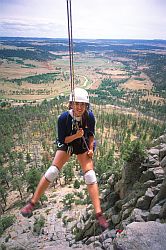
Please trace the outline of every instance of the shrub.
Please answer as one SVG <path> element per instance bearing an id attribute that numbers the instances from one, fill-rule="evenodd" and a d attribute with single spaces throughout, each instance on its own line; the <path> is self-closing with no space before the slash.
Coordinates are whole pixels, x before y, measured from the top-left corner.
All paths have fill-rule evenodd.
<path id="1" fill-rule="evenodd" d="M 72 203 L 74 203 L 74 195 L 72 194 L 66 194 L 64 198 L 63 197 L 63 201 L 62 201 L 65 206 L 69 209 L 71 209 Z"/>
<path id="2" fill-rule="evenodd" d="M 43 227 L 45 223 L 45 218 L 42 216 L 38 217 L 40 218 L 35 218 L 34 227 L 33 228 L 33 232 L 35 232 L 38 236 L 40 234 L 42 226 Z"/>
<path id="3" fill-rule="evenodd" d="M 142 141 L 138 140 L 134 140 L 136 141 L 133 141 L 128 144 L 123 152 L 122 156 L 125 161 L 128 162 L 135 162 L 139 163 L 143 161 L 146 155 L 145 149 L 143 144 Z"/>
<path id="4" fill-rule="evenodd" d="M 0 249 L 2 250 L 6 250 L 7 249 L 5 245 L 5 244 L 2 243 L 0 246 Z"/>
<path id="5" fill-rule="evenodd" d="M 74 188 L 79 189 L 80 187 L 80 182 L 76 179 L 74 183 Z"/>
<path id="6" fill-rule="evenodd" d="M 62 218 L 62 211 L 58 211 L 57 216 L 57 218 Z"/>
<path id="7" fill-rule="evenodd" d="M 41 203 L 43 204 L 44 201 L 48 201 L 48 199 L 46 195 L 44 194 L 43 194 L 40 199 Z"/>
<path id="8" fill-rule="evenodd" d="M 2 235 L 5 230 L 12 225 L 13 225 L 13 224 L 15 221 L 15 216 L 13 215 L 9 215 L 11 216 L 4 216 L 0 218 L 0 235 Z"/>

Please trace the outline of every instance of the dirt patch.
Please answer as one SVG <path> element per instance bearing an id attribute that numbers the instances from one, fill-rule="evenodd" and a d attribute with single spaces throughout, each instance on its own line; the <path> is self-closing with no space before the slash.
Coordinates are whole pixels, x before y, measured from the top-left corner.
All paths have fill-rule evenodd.
<path id="1" fill-rule="evenodd" d="M 152 90 L 153 84 L 149 78 L 148 77 L 144 77 L 143 80 L 137 80 L 136 78 L 132 77 L 132 78 L 128 80 L 128 81 L 123 84 L 122 84 L 118 87 L 126 89 L 139 90 L 149 90 L 150 92 L 151 88 Z"/>
<path id="2" fill-rule="evenodd" d="M 52 68 L 51 63 L 50 64 L 46 63 L 33 61 L 29 60 L 25 60 L 24 63 L 24 64 L 18 64 L 14 62 L 10 62 L 4 61 L 3 62 L 0 68 L 0 72 L 1 78 L 9 79 L 22 78 L 35 75 L 40 74 L 52 73 L 53 69 L 55 73 L 55 69 Z M 34 68 L 25 66 L 25 64 L 30 64 L 34 65 L 35 66 Z"/>

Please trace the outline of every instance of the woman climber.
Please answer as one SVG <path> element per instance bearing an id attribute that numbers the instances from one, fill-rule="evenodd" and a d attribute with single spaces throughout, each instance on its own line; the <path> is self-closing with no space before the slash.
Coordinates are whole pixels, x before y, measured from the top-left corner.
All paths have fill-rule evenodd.
<path id="1" fill-rule="evenodd" d="M 100 226 L 104 229 L 108 228 L 108 224 L 102 212 L 99 198 L 99 194 L 97 181 L 95 173 L 92 159 L 93 155 L 95 120 L 93 113 L 89 109 L 89 97 L 87 91 L 81 88 L 75 88 L 73 92 L 70 94 L 69 103 L 69 110 L 61 114 L 58 119 L 58 129 L 57 150 L 54 158 L 52 164 L 41 179 L 33 196 L 26 206 L 21 209 L 21 213 L 24 217 L 28 217 L 32 216 L 32 212 L 36 204 L 40 198 L 51 182 L 53 182 L 55 178 L 57 178 L 64 164 L 69 160 L 71 155 L 75 154 L 82 169 L 84 176 L 85 183 L 87 184 L 88 191 L 94 207 L 96 218 Z"/>

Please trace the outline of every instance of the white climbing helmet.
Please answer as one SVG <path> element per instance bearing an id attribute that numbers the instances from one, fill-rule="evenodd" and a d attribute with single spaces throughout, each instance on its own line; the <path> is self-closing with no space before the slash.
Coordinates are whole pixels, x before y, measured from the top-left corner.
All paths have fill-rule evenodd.
<path id="1" fill-rule="evenodd" d="M 82 102 L 90 104 L 89 103 L 89 97 L 88 93 L 85 89 L 79 88 L 75 88 L 73 92 L 71 93 L 69 98 L 69 102 L 75 101 L 76 102 Z"/>

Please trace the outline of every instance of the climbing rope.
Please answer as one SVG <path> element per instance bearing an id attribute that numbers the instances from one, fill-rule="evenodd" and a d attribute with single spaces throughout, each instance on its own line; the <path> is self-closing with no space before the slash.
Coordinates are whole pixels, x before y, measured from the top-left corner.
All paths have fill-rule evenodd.
<path id="1" fill-rule="evenodd" d="M 73 51 L 73 43 L 72 20 L 72 15 L 71 0 L 66 0 L 67 2 L 67 12 L 68 28 L 68 37 L 69 49 L 69 53 L 70 69 L 70 77 L 71 89 L 72 99 L 72 103 L 76 102 L 75 101 L 74 90 L 74 68 Z M 82 138 L 85 145 L 88 151 L 89 151 L 89 148 L 87 144 L 84 135 Z"/>
<path id="2" fill-rule="evenodd" d="M 73 53 L 73 43 L 72 26 L 72 13 L 71 4 L 71 0 L 67 0 L 67 12 L 68 28 L 68 38 L 69 48 L 69 52 L 70 68 L 70 74 L 71 90 L 72 95 L 74 90 L 74 70 Z M 72 101 L 74 101 L 74 96 L 73 94 L 72 96 Z"/>
<path id="3" fill-rule="evenodd" d="M 69 52 L 70 69 L 70 80 L 71 86 L 72 102 L 73 103 L 75 102 L 74 89 L 74 68 L 73 51 L 73 42 L 72 25 L 72 15 L 71 0 L 66 0 L 67 2 L 67 12 L 68 28 L 68 36 Z M 94 222 L 94 244 L 95 246 L 95 241 L 96 235 L 95 237 L 96 229 L 96 222 Z M 84 136 L 82 138 L 85 145 L 88 151 L 89 151 L 89 148 Z M 101 236 L 103 240 L 104 239 L 103 234 L 102 228 L 101 230 L 100 228 L 101 232 Z"/>

